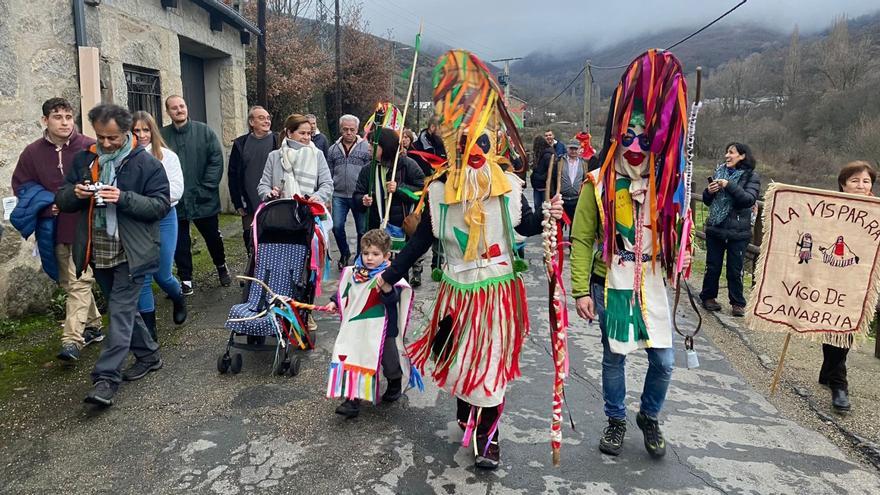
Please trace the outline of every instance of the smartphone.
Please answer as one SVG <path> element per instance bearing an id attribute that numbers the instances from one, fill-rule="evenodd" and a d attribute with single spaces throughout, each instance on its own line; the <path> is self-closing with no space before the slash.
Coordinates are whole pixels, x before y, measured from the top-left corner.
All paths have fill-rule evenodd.
<path id="1" fill-rule="evenodd" d="M 712 183 L 714 181 L 713 177 L 707 177 L 707 181 L 710 183 Z"/>

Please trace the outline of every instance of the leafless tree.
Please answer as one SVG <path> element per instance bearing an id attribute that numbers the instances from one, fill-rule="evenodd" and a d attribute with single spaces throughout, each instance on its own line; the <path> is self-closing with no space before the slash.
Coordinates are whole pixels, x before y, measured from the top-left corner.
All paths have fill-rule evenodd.
<path id="1" fill-rule="evenodd" d="M 866 37 L 856 40 L 850 36 L 846 16 L 839 16 L 833 22 L 831 32 L 818 46 L 817 68 L 819 73 L 823 75 L 832 89 L 842 91 L 854 86 L 865 74 L 869 66 L 870 40 Z"/>

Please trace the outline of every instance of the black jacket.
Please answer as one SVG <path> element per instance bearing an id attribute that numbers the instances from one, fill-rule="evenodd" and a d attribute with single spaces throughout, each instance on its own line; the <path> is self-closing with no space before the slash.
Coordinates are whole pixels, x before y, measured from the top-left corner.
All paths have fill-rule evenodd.
<path id="1" fill-rule="evenodd" d="M 728 240 L 743 240 L 752 238 L 751 209 L 756 202 L 760 194 L 760 178 L 757 172 L 753 170 L 744 172 L 736 183 L 728 182 L 725 190 L 734 200 L 727 218 L 718 225 L 706 226 L 706 234 Z M 708 207 L 715 198 L 715 194 L 709 192 L 707 187 L 703 193 L 703 201 Z"/>
<path id="2" fill-rule="evenodd" d="M 541 191 L 545 190 L 548 171 L 551 160 L 555 155 L 554 149 L 551 147 L 546 147 L 543 151 L 535 167 L 533 168 L 531 176 L 531 184 L 533 189 Z"/>
<path id="3" fill-rule="evenodd" d="M 323 133 L 314 135 L 311 139 L 318 149 L 321 150 L 326 159 L 329 149 L 330 145 L 327 137 Z"/>
<path id="4" fill-rule="evenodd" d="M 414 192 L 421 191 L 424 185 L 424 175 L 420 167 L 410 157 L 402 156 L 398 160 L 396 179 L 398 190 L 392 196 L 391 209 L 389 215 L 389 223 L 402 228 L 404 218 L 418 202 L 399 190 L 403 186 Z M 369 191 L 371 166 L 367 165 L 361 169 L 353 196 L 354 207 L 360 212 L 364 212 L 368 209 L 363 205 L 363 196 L 368 195 L 375 195 L 374 191 Z M 367 230 L 380 227 L 381 219 L 385 212 L 379 212 L 378 207 L 379 203 L 374 196 L 372 205 L 369 209 L 369 218 Z M 387 169 L 385 180 L 390 182 L 391 176 L 391 163 L 384 164 Z M 384 195 L 384 182 L 381 186 Z"/>
<path id="5" fill-rule="evenodd" d="M 117 206 L 118 232 L 132 277 L 158 271 L 160 242 L 159 223 L 170 210 L 170 192 L 169 183 L 162 163 L 143 148 L 137 147 L 126 157 L 117 174 L 116 185 L 121 191 Z M 78 278 L 82 274 L 87 263 L 87 247 L 91 240 L 91 200 L 76 198 L 74 191 L 75 185 L 82 183 L 84 178 L 90 177 L 90 167 L 97 156 L 92 150 L 86 150 L 77 155 L 70 170 L 65 178 L 66 182 L 56 193 L 55 202 L 60 210 L 66 212 L 81 212 L 77 227 L 73 249 L 73 256 Z"/>
<path id="6" fill-rule="evenodd" d="M 245 164 L 243 159 L 244 147 L 247 140 L 251 133 L 240 136 L 233 141 L 233 145 L 228 164 L 228 187 L 231 201 L 236 209 L 243 208 L 250 213 L 254 213 L 259 205 L 249 205 L 245 187 Z M 280 146 L 280 137 L 278 133 L 273 133 L 273 150 L 277 150 Z"/>

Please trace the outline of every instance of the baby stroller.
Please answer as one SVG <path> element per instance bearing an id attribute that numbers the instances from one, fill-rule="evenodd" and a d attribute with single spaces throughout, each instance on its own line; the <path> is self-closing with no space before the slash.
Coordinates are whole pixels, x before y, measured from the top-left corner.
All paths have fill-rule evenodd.
<path id="1" fill-rule="evenodd" d="M 315 346 L 307 324 L 317 284 L 321 281 L 313 267 L 322 265 L 313 261 L 323 256 L 323 232 L 316 228 L 316 218 L 312 203 L 299 198 L 275 200 L 264 204 L 257 210 L 252 227 L 253 248 L 243 291 L 243 302 L 232 306 L 225 326 L 230 332 L 225 352 L 218 358 L 217 369 L 222 374 L 230 371 L 235 375 L 242 369 L 242 355 L 238 353 L 230 354 L 232 348 L 253 351 L 276 351 L 272 371 L 280 376 L 288 372 L 295 377 L 300 371 L 300 358 L 293 355 L 293 349 L 309 350 Z M 245 336 L 245 344 L 235 339 L 240 336 Z"/>

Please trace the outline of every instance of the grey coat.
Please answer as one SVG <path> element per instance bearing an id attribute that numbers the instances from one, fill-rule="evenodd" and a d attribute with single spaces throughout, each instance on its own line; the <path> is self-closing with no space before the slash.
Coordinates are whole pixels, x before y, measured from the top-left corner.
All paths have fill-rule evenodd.
<path id="1" fill-rule="evenodd" d="M 579 167 L 577 175 L 574 181 L 571 180 L 568 169 L 568 156 L 558 158 L 557 166 L 561 175 L 561 195 L 564 201 L 572 201 L 576 202 L 580 194 L 581 187 L 586 177 L 586 173 L 589 163 L 578 156 Z"/>
<path id="2" fill-rule="evenodd" d="M 274 187 L 282 188 L 282 181 L 285 175 L 282 165 L 281 153 L 282 149 L 271 151 L 267 159 L 262 178 L 257 188 L 258 194 L 264 201 Z M 311 191 L 303 190 L 304 194 L 315 200 L 330 204 L 333 193 L 333 180 L 326 160 L 323 153 L 318 150 L 317 156 L 317 174 L 315 190 Z M 288 146 L 294 149 L 299 149 L 304 146 L 297 142 L 287 139 Z"/>
<path id="3" fill-rule="evenodd" d="M 334 184 L 334 196 L 349 198 L 353 196 L 359 175 L 362 168 L 369 165 L 372 158 L 372 154 L 368 142 L 360 137 L 346 156 L 340 137 L 331 147 L 327 155 L 327 160 Z"/>

